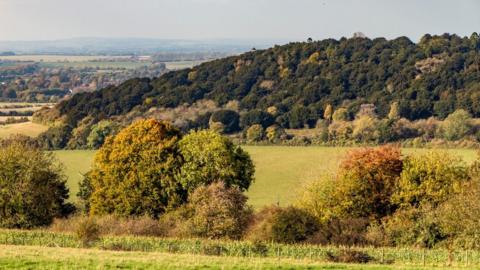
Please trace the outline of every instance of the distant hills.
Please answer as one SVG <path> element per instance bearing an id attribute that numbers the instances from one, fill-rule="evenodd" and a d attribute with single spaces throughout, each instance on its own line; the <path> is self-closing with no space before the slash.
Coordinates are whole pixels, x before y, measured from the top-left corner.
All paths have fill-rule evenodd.
<path id="1" fill-rule="evenodd" d="M 158 78 L 130 80 L 117 87 L 110 87 L 97 92 L 77 94 L 57 106 L 50 115 L 63 120 L 73 129 L 86 115 L 98 119 L 134 113 L 141 115 L 153 108 L 172 108 L 191 105 L 201 100 L 212 100 L 221 108 L 235 100 L 242 118 L 260 118 L 270 117 L 271 121 L 285 128 L 302 128 L 306 126 L 314 126 L 317 120 L 322 118 L 326 105 L 332 105 L 334 109 L 346 108 L 350 117 L 354 116 L 362 104 L 373 104 L 377 114 L 382 117 L 386 117 L 393 102 L 398 103 L 400 116 L 411 119 L 434 117 L 443 118 L 458 108 L 463 108 L 476 117 L 480 117 L 480 39 L 475 32 L 469 38 L 446 34 L 439 36 L 425 35 L 417 44 L 404 37 L 388 40 L 381 38 L 371 39 L 360 37 L 293 43 L 264 50 L 258 50 L 202 64 L 192 69 L 170 72 Z"/>
<path id="2" fill-rule="evenodd" d="M 245 52 L 255 47 L 260 49 L 270 47 L 277 43 L 283 41 L 263 40 L 243 40 L 239 39 L 207 40 L 184 40 L 162 39 L 132 38 L 74 38 L 69 39 L 38 41 L 0 41 L 0 52 L 13 52 L 19 54 L 56 54 L 79 55 L 95 55 L 102 54 L 113 55 L 138 54 L 136 55 L 162 53 L 169 52 L 184 53 L 213 52 L 227 54 L 236 54 Z"/>

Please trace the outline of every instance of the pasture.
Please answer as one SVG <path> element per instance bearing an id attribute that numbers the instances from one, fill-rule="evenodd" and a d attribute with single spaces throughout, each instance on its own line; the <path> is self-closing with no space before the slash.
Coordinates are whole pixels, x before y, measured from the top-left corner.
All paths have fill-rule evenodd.
<path id="1" fill-rule="evenodd" d="M 38 136 L 41 133 L 47 130 L 48 128 L 49 127 L 43 125 L 31 122 L 26 122 L 22 123 L 18 123 L 14 124 L 2 125 L 0 127 L 0 138 L 4 138 L 8 137 L 12 135 L 19 134 L 34 137 Z"/>
<path id="2" fill-rule="evenodd" d="M 306 260 L 267 258 L 247 258 L 199 255 L 150 252 L 107 251 L 96 249 L 63 248 L 55 247 L 21 246 L 0 245 L 0 268 L 5 269 L 99 269 L 300 269 L 347 269 L 397 269 L 399 267 L 375 265 L 354 265 L 336 264 Z M 415 269 L 411 267 L 402 269 Z"/>
<path id="3" fill-rule="evenodd" d="M 323 175 L 335 172 L 342 157 L 352 148 L 340 147 L 317 147 L 313 146 L 307 147 L 273 146 L 243 146 L 246 151 L 251 155 L 256 167 L 255 180 L 247 193 L 249 199 L 249 203 L 258 209 L 263 206 L 273 204 L 277 204 L 284 206 L 292 203 L 297 193 L 305 184 L 322 176 Z M 77 200 L 75 195 L 78 191 L 78 183 L 82 178 L 82 174 L 86 173 L 90 168 L 93 158 L 95 152 L 90 150 L 64 150 L 62 151 L 54 151 L 58 159 L 64 164 L 70 190 L 72 200 Z M 458 156 L 468 163 L 472 162 L 476 157 L 476 151 L 472 149 L 449 149 L 447 150 L 434 150 L 437 151 L 444 151 L 449 154 Z M 424 153 L 431 150 L 425 149 L 404 149 L 404 154 L 409 154 Z"/>

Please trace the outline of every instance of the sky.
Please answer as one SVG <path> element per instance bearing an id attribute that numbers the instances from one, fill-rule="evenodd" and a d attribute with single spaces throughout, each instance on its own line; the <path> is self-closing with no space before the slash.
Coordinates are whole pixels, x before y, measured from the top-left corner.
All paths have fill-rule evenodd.
<path id="1" fill-rule="evenodd" d="M 362 32 L 370 38 L 379 37 L 394 38 L 400 36 L 406 36 L 415 41 L 426 33 L 436 34 L 455 33 L 461 36 L 470 35 L 473 31 L 480 32 L 480 0 L 287 0 L 0 0 L 0 40 L 48 40 L 81 37 L 190 39 L 195 40 L 218 39 L 259 39 L 304 40 L 310 37 L 314 39 L 349 37 L 355 32 Z"/>

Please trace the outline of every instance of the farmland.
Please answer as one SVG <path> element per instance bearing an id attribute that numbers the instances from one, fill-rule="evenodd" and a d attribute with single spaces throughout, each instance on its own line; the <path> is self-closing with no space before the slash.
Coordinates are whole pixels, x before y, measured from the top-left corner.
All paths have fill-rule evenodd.
<path id="1" fill-rule="evenodd" d="M 298 147 L 276 146 L 243 146 L 251 156 L 256 166 L 255 180 L 247 193 L 250 204 L 257 208 L 267 205 L 278 203 L 283 206 L 291 203 L 296 195 L 296 191 L 309 181 L 314 180 L 326 174 L 333 173 L 336 169 L 340 160 L 350 148 L 338 147 Z M 55 152 L 59 160 L 64 164 L 66 173 L 68 177 L 68 185 L 70 188 L 72 199 L 75 200 L 75 195 L 78 190 L 78 183 L 82 178 L 82 174 L 88 171 L 91 163 L 93 159 L 94 151 L 86 150 L 66 150 Z M 460 157 L 469 163 L 475 159 L 476 155 L 476 151 L 471 149 L 450 149 L 448 150 L 435 150 L 438 151 L 445 151 L 449 153 Z M 430 150 L 424 149 L 405 149 L 403 153 L 424 153 Z"/>

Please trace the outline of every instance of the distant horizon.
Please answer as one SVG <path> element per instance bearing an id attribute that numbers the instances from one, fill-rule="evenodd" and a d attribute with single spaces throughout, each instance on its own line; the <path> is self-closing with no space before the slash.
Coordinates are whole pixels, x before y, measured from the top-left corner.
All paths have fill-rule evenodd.
<path id="1" fill-rule="evenodd" d="M 450 33 L 465 36 L 469 33 L 480 31 L 480 1 L 472 0 L 451 1 L 447 0 L 406 0 L 402 1 L 382 0 L 244 0 L 92 0 L 75 1 L 55 0 L 0 0 L 0 25 L 9 25 L 0 32 L 0 41 L 45 41 L 89 37 L 112 38 L 140 38 L 174 40 L 229 40 L 233 39 L 246 40 L 277 40 L 302 41 L 310 37 L 316 40 L 331 38 L 349 37 L 355 32 L 362 32 L 370 38 L 382 37 L 389 39 L 404 36 L 415 42 L 424 34 L 440 35 L 444 33 Z"/>

